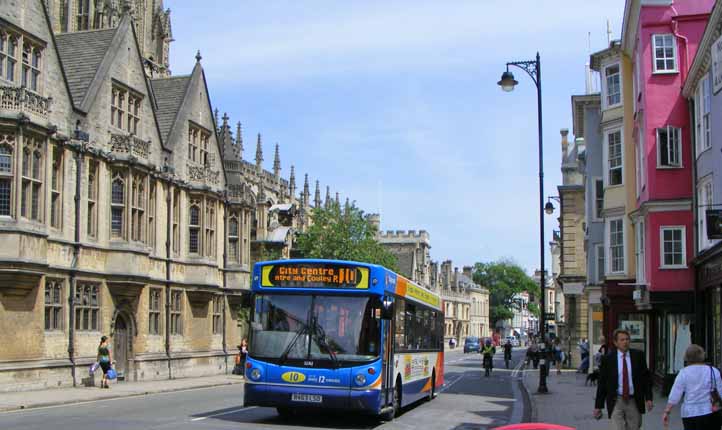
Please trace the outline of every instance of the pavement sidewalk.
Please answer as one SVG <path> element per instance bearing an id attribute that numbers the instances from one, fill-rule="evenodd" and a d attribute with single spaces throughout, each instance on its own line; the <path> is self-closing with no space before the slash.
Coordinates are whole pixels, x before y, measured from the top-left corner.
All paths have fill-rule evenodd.
<path id="1" fill-rule="evenodd" d="M 83 386 L 7 393 L 0 393 L 0 412 L 84 402 L 107 399 L 136 396 L 217 386 L 243 383 L 242 376 L 226 374 L 201 377 L 135 382 L 112 382 L 109 389 L 102 389 L 98 387 L 87 387 Z"/>
<path id="2" fill-rule="evenodd" d="M 539 370 L 527 369 L 524 373 L 524 385 L 529 394 L 532 407 L 532 421 L 557 424 L 570 426 L 582 430 L 610 430 L 611 422 L 607 417 L 606 410 L 603 410 L 604 415 L 601 420 L 595 420 L 592 416 L 596 386 L 585 386 L 586 375 L 578 373 L 574 370 L 563 370 L 561 375 L 557 375 L 553 370 L 547 378 L 547 386 L 550 394 L 536 394 L 539 378 Z M 654 409 L 644 415 L 642 430 L 658 430 L 663 429 L 662 414 L 667 398 L 660 395 L 659 391 L 654 391 Z M 679 430 L 683 429 L 678 406 L 671 413 L 669 430 Z"/>

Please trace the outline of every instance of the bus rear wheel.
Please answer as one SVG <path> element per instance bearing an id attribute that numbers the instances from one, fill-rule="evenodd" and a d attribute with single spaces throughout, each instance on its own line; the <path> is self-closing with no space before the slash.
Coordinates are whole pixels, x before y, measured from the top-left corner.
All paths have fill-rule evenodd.
<path id="1" fill-rule="evenodd" d="M 435 395 L 435 371 L 432 372 L 431 381 L 431 387 L 429 393 L 428 401 L 432 401 L 434 399 Z"/>

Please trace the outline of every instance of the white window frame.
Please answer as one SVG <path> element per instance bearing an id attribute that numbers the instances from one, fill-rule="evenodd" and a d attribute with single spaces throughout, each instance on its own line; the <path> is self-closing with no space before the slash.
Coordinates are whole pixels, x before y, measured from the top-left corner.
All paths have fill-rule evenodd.
<path id="1" fill-rule="evenodd" d="M 606 256 L 605 254 L 606 262 L 606 267 L 607 273 L 615 275 L 624 274 L 626 270 L 626 264 L 625 255 L 626 251 L 625 248 L 626 226 L 623 217 L 617 217 L 613 218 L 607 218 L 605 233 L 606 239 L 605 241 L 606 245 Z M 618 270 L 613 270 L 612 248 L 611 233 L 611 223 L 617 221 L 621 222 L 622 228 L 621 248 L 622 256 L 621 260 L 622 262 L 622 267 Z"/>
<path id="2" fill-rule="evenodd" d="M 698 157 L 705 151 L 711 148 L 711 94 L 709 74 L 706 74 L 700 81 L 696 90 L 694 99 L 695 119 L 695 140 L 696 156 Z"/>
<path id="3" fill-rule="evenodd" d="M 592 207 L 592 221 L 603 221 L 603 216 L 598 215 L 602 215 L 601 210 L 603 210 L 604 194 L 604 183 L 603 178 L 599 177 L 593 177 L 592 192 L 593 196 Z M 599 200 L 598 192 L 597 187 L 598 183 L 601 183 L 602 191 L 601 197 L 601 201 L 602 207 L 600 208 L 598 204 Z"/>
<path id="4" fill-rule="evenodd" d="M 646 283 L 646 267 L 645 256 L 646 252 L 645 248 L 646 244 L 645 220 L 641 219 L 636 223 L 635 233 L 636 255 L 636 271 L 637 269 L 636 279 L 638 284 L 642 284 Z"/>
<path id="5" fill-rule="evenodd" d="M 669 125 L 668 126 L 655 129 L 657 148 L 657 169 L 676 169 L 683 168 L 682 130 L 683 129 Z M 661 164 L 662 146 L 660 136 L 660 131 L 665 131 L 667 138 L 667 157 L 669 164 L 665 165 Z M 676 146 L 677 158 L 677 163 L 672 163 L 673 150 L 673 146 Z M 675 142 L 670 142 L 673 135 L 675 135 L 676 143 L 676 145 L 673 145 Z"/>
<path id="6" fill-rule="evenodd" d="M 687 267 L 686 260 L 687 262 L 686 241 L 686 226 L 677 225 L 675 226 L 660 226 L 660 269 L 686 269 Z M 681 230 L 682 260 L 683 264 L 674 264 L 668 265 L 664 263 L 665 259 L 664 246 L 664 231 L 673 231 L 675 230 Z"/>
<path id="7" fill-rule="evenodd" d="M 624 186 L 624 139 L 621 128 L 611 128 L 604 131 L 604 171 L 604 183 L 605 187 L 609 187 Z M 611 177 L 610 162 L 609 154 L 610 156 L 609 136 L 616 133 L 619 133 L 620 141 L 619 143 L 620 147 L 620 162 L 619 166 L 614 168 L 621 170 L 620 179 L 621 183 L 615 184 L 611 184 L 610 181 Z"/>
<path id="8" fill-rule="evenodd" d="M 679 57 L 677 47 L 676 38 L 674 34 L 670 33 L 665 33 L 661 34 L 652 34 L 652 47 L 651 45 L 652 52 L 652 69 L 654 74 L 670 74 L 679 72 Z M 667 69 L 665 64 L 665 68 L 660 70 L 657 67 L 656 42 L 658 38 L 665 38 L 669 36 L 672 40 L 673 56 L 671 57 L 674 62 L 674 69 Z M 669 58 L 665 56 L 661 59 L 666 62 Z"/>
<path id="9" fill-rule="evenodd" d="M 596 282 L 601 283 L 603 278 L 606 274 L 606 262 L 605 247 L 604 243 L 594 244 L 595 253 L 594 268 L 596 275 Z M 600 267 L 600 256 L 601 258 L 601 269 L 602 267 L 601 274 L 599 269 Z"/>
<path id="10" fill-rule="evenodd" d="M 604 109 L 613 108 L 622 105 L 623 99 L 623 92 L 621 74 L 621 63 L 617 62 L 608 65 L 603 68 L 601 78 L 602 82 L 603 94 L 602 101 Z M 617 73 L 619 92 L 618 91 L 619 101 L 610 105 L 609 101 L 609 96 L 610 96 L 608 83 L 607 70 L 613 67 L 617 67 Z"/>
<path id="11" fill-rule="evenodd" d="M 697 187 L 698 222 L 698 249 L 700 252 L 708 248 L 717 243 L 717 240 L 711 240 L 707 238 L 706 210 L 711 208 L 714 203 L 714 197 L 713 176 L 709 175 L 699 181 Z"/>

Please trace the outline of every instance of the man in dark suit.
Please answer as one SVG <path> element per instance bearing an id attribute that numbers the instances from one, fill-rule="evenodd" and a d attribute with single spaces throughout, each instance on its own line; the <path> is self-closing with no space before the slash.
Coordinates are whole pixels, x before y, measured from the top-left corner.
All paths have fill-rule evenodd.
<path id="1" fill-rule="evenodd" d="M 601 409 L 606 405 L 609 417 L 612 421 L 612 430 L 637 430 L 641 428 L 643 413 L 652 409 L 652 387 L 650 374 L 643 353 L 629 348 L 630 340 L 630 335 L 628 331 L 621 329 L 616 329 L 613 335 L 613 340 L 616 348 L 602 358 L 595 402 L 594 416 L 599 419 L 602 414 Z"/>

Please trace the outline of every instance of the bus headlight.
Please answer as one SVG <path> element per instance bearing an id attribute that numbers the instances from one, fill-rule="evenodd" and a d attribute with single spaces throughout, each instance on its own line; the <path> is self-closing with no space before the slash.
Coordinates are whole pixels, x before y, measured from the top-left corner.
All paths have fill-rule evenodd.
<path id="1" fill-rule="evenodd" d="M 362 386 L 366 384 L 366 379 L 365 375 L 361 374 L 357 374 L 355 377 L 355 383 L 360 386 Z"/>
<path id="2" fill-rule="evenodd" d="M 261 376 L 261 373 L 259 369 L 255 368 L 253 368 L 250 373 L 250 375 L 251 379 L 255 380 L 259 380 Z"/>

